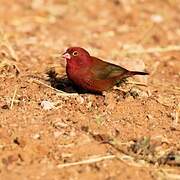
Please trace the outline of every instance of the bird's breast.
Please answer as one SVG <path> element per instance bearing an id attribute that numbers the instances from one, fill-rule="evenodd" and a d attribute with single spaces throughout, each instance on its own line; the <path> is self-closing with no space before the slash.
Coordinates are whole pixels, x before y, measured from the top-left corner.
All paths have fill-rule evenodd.
<path id="1" fill-rule="evenodd" d="M 86 80 L 87 82 L 89 78 L 89 74 L 88 69 L 84 68 L 79 68 L 78 66 L 74 66 L 70 64 L 71 65 L 67 65 L 66 67 L 66 71 L 68 78 L 74 82 L 75 84 L 79 85 L 86 82 Z"/>

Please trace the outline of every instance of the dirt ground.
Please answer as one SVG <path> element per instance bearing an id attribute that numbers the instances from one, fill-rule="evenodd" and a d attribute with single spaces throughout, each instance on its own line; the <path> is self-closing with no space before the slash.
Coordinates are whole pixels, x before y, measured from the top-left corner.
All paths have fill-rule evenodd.
<path id="1" fill-rule="evenodd" d="M 159 180 L 180 179 L 180 123 L 179 118 L 180 106 L 179 102 L 180 98 L 180 4 L 178 0 L 83 0 L 9 0 L 0 0 L 0 110 L 0 180 L 56 180 L 65 179 L 72 180 L 89 179 L 96 180 L 145 179 L 150 180 L 155 179 Z M 65 62 L 60 56 L 66 48 L 72 46 L 80 46 L 85 48 L 92 54 L 105 60 L 120 64 L 122 60 L 133 62 L 139 60 L 144 62 L 147 70 L 150 74 L 146 81 L 130 79 L 110 92 L 100 95 L 77 91 L 65 76 Z"/>

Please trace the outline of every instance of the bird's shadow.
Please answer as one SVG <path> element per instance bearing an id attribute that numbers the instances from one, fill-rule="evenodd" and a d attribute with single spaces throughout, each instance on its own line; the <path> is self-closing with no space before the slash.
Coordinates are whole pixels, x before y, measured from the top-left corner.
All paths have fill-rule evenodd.
<path id="1" fill-rule="evenodd" d="M 54 69 L 51 69 L 46 72 L 46 73 L 48 76 L 48 80 L 47 80 L 50 84 L 52 87 L 65 92 L 68 93 L 74 93 L 85 94 L 89 94 L 102 95 L 101 93 L 91 92 L 83 89 L 73 84 L 65 75 L 61 77 L 58 77 L 58 75 L 55 71 Z"/>

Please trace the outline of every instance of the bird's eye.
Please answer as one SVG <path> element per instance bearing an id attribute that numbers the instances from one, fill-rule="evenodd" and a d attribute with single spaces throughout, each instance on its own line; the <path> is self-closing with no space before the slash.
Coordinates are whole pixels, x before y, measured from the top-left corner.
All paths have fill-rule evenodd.
<path id="1" fill-rule="evenodd" d="M 72 54 L 74 55 L 72 56 L 77 56 L 78 54 L 77 50 L 76 52 L 75 50 Z"/>

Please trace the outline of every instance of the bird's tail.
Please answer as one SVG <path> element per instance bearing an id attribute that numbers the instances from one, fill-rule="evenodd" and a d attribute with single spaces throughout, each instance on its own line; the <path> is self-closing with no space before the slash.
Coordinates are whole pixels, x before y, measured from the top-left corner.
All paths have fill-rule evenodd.
<path id="1" fill-rule="evenodd" d="M 123 73 L 115 77 L 116 80 L 120 80 L 123 79 L 136 75 L 149 75 L 149 73 L 147 72 L 133 71 L 127 71 L 129 70 L 126 71 Z"/>
<path id="2" fill-rule="evenodd" d="M 138 75 L 149 75 L 149 73 L 147 72 L 134 71 L 130 71 L 128 72 L 129 76 Z"/>

